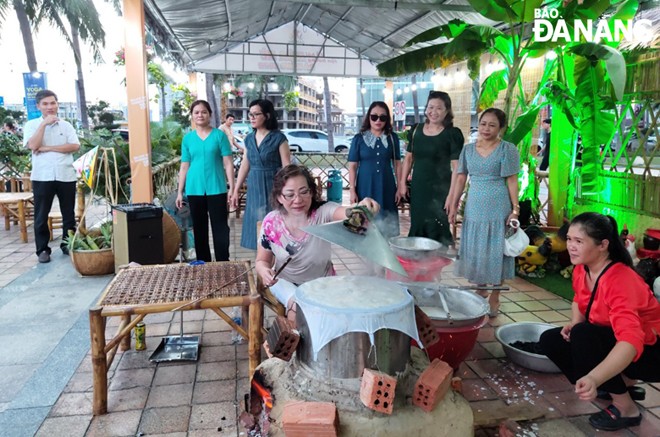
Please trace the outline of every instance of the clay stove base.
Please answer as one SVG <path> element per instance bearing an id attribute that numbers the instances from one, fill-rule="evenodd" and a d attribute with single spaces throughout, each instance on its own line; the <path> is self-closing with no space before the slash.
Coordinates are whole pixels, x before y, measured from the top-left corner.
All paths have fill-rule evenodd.
<path id="1" fill-rule="evenodd" d="M 271 392 L 274 399 L 274 405 L 269 415 L 271 420 L 269 436 L 284 437 L 281 420 L 284 405 L 291 401 L 310 400 L 311 396 L 302 396 L 299 392 L 302 383 L 304 393 L 311 394 L 319 390 L 325 393 L 321 396 L 314 396 L 315 400 L 332 401 L 328 396 L 333 397 L 338 409 L 340 425 L 340 437 L 362 437 L 366 436 L 397 437 L 408 435 L 419 437 L 452 437 L 473 436 L 473 413 L 467 401 L 457 393 L 450 391 L 443 400 L 430 414 L 412 405 L 410 399 L 403 399 L 398 390 L 393 414 L 389 416 L 375 412 L 363 406 L 352 389 L 354 385 L 359 389 L 359 378 L 353 381 L 343 380 L 332 390 L 326 392 L 327 383 L 312 380 L 301 374 L 300 369 L 292 363 L 273 358 L 265 361 L 257 369 L 264 377 L 264 383 L 271 388 Z M 413 356 L 413 370 L 409 372 L 411 379 L 417 372 L 418 364 Z M 348 405 L 346 401 L 347 396 L 354 400 Z"/>

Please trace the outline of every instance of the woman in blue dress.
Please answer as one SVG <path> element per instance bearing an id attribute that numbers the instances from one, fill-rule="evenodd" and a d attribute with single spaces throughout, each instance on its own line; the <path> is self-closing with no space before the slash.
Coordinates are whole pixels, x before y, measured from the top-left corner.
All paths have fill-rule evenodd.
<path id="1" fill-rule="evenodd" d="M 377 101 L 371 104 L 364 119 L 359 134 L 353 138 L 348 157 L 348 166 L 350 189 L 350 202 L 354 204 L 366 198 L 372 198 L 381 205 L 381 211 L 377 220 L 378 227 L 385 237 L 400 236 L 397 204 L 395 199 L 397 190 L 396 181 L 400 171 L 401 155 L 398 137 L 393 133 L 389 109 L 385 102 Z"/>
<path id="2" fill-rule="evenodd" d="M 256 223 L 264 218 L 270 210 L 269 201 L 269 195 L 272 189 L 274 176 L 282 167 L 290 164 L 290 152 L 287 138 L 278 128 L 277 118 L 272 102 L 265 99 L 260 99 L 250 102 L 248 115 L 253 131 L 247 135 L 244 141 L 246 150 L 238 172 L 237 179 L 231 199 L 232 207 L 237 208 L 239 203 L 241 186 L 247 180 L 247 197 L 240 245 L 246 249 L 256 250 L 257 244 Z"/>
<path id="3" fill-rule="evenodd" d="M 501 285 L 504 280 L 514 278 L 514 258 L 503 255 L 506 226 L 514 219 L 518 219 L 519 212 L 518 193 L 519 153 L 513 144 L 501 140 L 500 134 L 507 125 L 505 113 L 499 109 L 489 108 L 482 113 L 479 120 L 479 135 L 476 143 L 471 143 L 465 146 L 460 154 L 455 182 L 456 186 L 451 188 L 452 197 L 449 213 L 450 222 L 455 223 L 460 198 L 465 186 L 468 174 L 470 175 L 470 185 L 464 212 L 457 269 L 456 274 L 478 285 Z M 492 291 L 489 300 L 491 317 L 497 316 L 499 308 L 499 291 Z"/>

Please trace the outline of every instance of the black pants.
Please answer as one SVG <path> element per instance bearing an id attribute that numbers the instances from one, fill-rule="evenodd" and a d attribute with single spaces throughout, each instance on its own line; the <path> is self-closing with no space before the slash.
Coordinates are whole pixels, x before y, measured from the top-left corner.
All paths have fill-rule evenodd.
<path id="1" fill-rule="evenodd" d="M 44 181 L 32 181 L 32 190 L 34 194 L 34 227 L 36 250 L 37 255 L 44 251 L 50 254 L 51 250 L 48 245 L 50 238 L 50 233 L 48 227 L 48 218 L 54 197 L 57 196 L 62 217 L 63 240 L 59 246 L 67 246 L 63 238 L 68 236 L 68 230 L 75 231 L 76 227 L 74 210 L 75 204 L 76 186 L 76 182 Z"/>
<path id="2" fill-rule="evenodd" d="M 210 217 L 213 239 L 214 249 L 216 261 L 229 261 L 229 237 L 230 229 L 228 225 L 227 193 L 217 195 L 188 196 L 188 200 L 190 208 L 195 238 L 195 247 L 197 259 L 208 262 L 212 261 L 209 244 L 208 223 Z"/>
<path id="3" fill-rule="evenodd" d="M 565 341 L 561 335 L 561 328 L 552 329 L 544 332 L 541 336 L 540 341 L 541 346 L 546 355 L 556 364 L 572 384 L 587 374 L 606 358 L 615 345 L 617 341 L 611 328 L 583 322 L 573 326 L 570 336 L 570 342 Z M 641 380 L 647 382 L 660 382 L 660 339 L 653 346 L 645 346 L 643 353 L 637 361 L 630 364 L 622 373 L 629 378 Z M 599 389 L 616 394 L 622 394 L 626 392 L 626 386 L 623 379 L 619 374 L 600 385 Z"/>

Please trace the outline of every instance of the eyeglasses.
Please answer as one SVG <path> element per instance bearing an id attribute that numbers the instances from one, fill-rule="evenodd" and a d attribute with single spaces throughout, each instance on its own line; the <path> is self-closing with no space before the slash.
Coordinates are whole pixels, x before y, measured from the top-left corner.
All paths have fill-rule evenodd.
<path id="1" fill-rule="evenodd" d="M 289 193 L 282 193 L 282 197 L 286 200 L 288 201 L 292 201 L 297 196 L 303 199 L 306 198 L 310 197 L 312 193 L 310 189 L 308 188 L 303 188 L 297 193 L 287 192 Z"/>
<path id="2" fill-rule="evenodd" d="M 257 117 L 261 115 L 263 115 L 262 111 L 257 113 L 248 113 L 248 117 L 251 119 L 255 119 Z"/>
<path id="3" fill-rule="evenodd" d="M 374 121 L 381 120 L 379 121 L 384 122 L 388 121 L 389 117 L 387 115 L 381 114 L 383 115 L 371 114 L 370 116 L 370 120 L 376 122 Z"/>

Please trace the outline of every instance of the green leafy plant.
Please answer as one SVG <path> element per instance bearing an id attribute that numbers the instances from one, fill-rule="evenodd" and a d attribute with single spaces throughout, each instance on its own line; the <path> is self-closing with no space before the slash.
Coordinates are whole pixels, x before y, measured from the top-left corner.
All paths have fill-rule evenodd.
<path id="1" fill-rule="evenodd" d="M 97 229 L 89 230 L 85 232 L 81 232 L 75 233 L 71 230 L 68 231 L 68 236 L 66 239 L 66 243 L 69 251 L 86 251 L 107 249 L 112 248 L 112 234 L 113 230 L 111 221 L 106 221 Z"/>
<path id="2" fill-rule="evenodd" d="M 30 170 L 31 163 L 31 154 L 30 150 L 23 146 L 21 138 L 12 134 L 0 134 L 0 165 L 2 168 L 1 176 L 5 178 L 19 177 Z"/>
<path id="3" fill-rule="evenodd" d="M 288 91 L 283 94 L 283 98 L 284 108 L 288 111 L 292 111 L 297 108 L 299 100 L 299 92 L 295 91 Z"/>
<path id="4" fill-rule="evenodd" d="M 399 76 L 425 71 L 432 68 L 443 68 L 458 62 L 466 61 L 471 80 L 478 79 L 481 55 L 491 53 L 504 67 L 493 72 L 483 80 L 479 101 L 480 111 L 492 105 L 504 90 L 504 110 L 512 124 L 503 138 L 517 145 L 521 155 L 521 201 L 531 201 L 533 210 L 539 209 L 538 182 L 534 176 L 536 161 L 529 153 L 533 128 L 538 124 L 538 114 L 543 106 L 552 103 L 564 113 L 575 130 L 582 136 L 587 159 L 598 154 L 604 132 L 610 132 L 613 122 L 614 99 L 622 97 L 625 80 L 625 64 L 623 56 L 612 46 L 577 41 L 569 43 L 535 41 L 531 31 L 535 10 L 544 7 L 558 10 L 557 18 L 550 19 L 554 27 L 559 19 L 567 23 L 571 34 L 574 22 L 606 17 L 610 27 L 614 28 L 614 20 L 632 19 L 637 11 L 638 0 L 596 0 L 572 1 L 552 0 L 542 5 L 542 0 L 468 0 L 476 11 L 488 19 L 504 23 L 503 31 L 490 26 L 473 25 L 457 20 L 422 33 L 409 41 L 406 46 L 430 42 L 441 37 L 448 41 L 408 52 L 378 65 L 381 76 Z M 552 50 L 558 55 L 556 61 L 548 61 L 538 88 L 530 97 L 525 94 L 521 75 L 527 59 L 541 56 Z M 582 170 L 588 174 L 587 191 L 596 191 L 597 159 L 592 159 L 593 165 Z"/>

